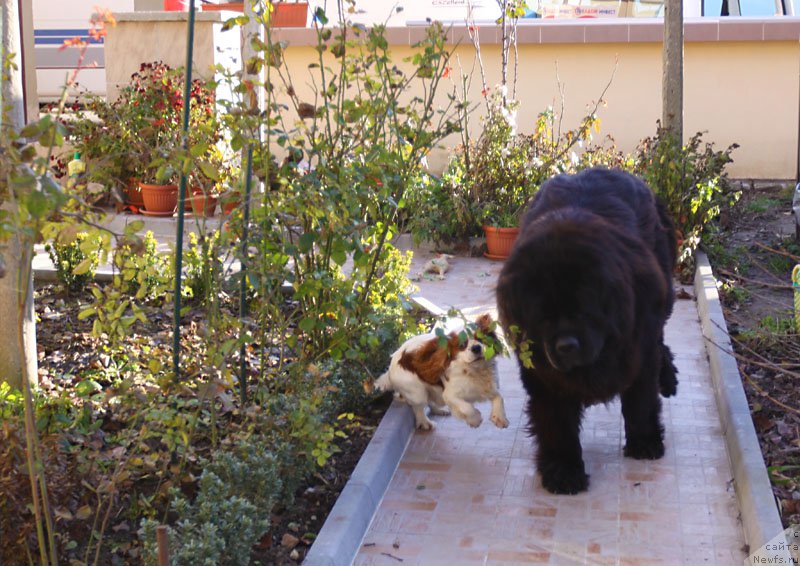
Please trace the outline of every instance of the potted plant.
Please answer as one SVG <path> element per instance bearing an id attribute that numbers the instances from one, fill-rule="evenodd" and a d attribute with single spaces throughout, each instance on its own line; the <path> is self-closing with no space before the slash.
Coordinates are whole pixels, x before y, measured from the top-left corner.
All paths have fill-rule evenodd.
<path id="1" fill-rule="evenodd" d="M 70 140 L 72 148 L 81 154 L 81 158 L 86 164 L 85 176 L 87 184 L 101 185 L 118 202 L 124 201 L 138 208 L 142 206 L 141 195 L 134 180 L 135 162 L 130 156 L 131 140 L 131 130 L 124 128 L 125 120 L 121 114 L 129 110 L 119 102 L 109 103 L 105 98 L 89 95 L 84 97 L 74 106 L 75 118 L 69 122 Z"/>
<path id="2" fill-rule="evenodd" d="M 476 143 L 466 149 L 470 153 L 469 182 L 477 217 L 486 236 L 487 249 L 486 256 L 491 259 L 506 259 L 518 233 L 519 217 L 534 190 L 530 183 L 530 172 L 529 147 L 524 136 L 518 136 L 516 132 L 516 103 L 504 100 L 501 87 L 492 96 L 482 132 Z"/>
<path id="3" fill-rule="evenodd" d="M 183 69 L 173 69 L 161 62 L 143 63 L 139 71 L 131 76 L 131 82 L 123 88 L 115 104 L 120 109 L 116 116 L 127 136 L 129 143 L 127 155 L 134 170 L 134 176 L 138 178 L 144 204 L 144 214 L 159 216 L 172 215 L 177 205 L 178 195 L 177 181 L 181 168 L 189 157 L 182 148 L 182 133 L 184 74 Z M 214 111 L 214 91 L 202 80 L 193 80 L 190 92 L 190 115 L 189 138 L 190 156 L 201 155 L 219 139 L 219 130 Z M 200 150 L 193 149 L 202 145 Z"/>
<path id="4" fill-rule="evenodd" d="M 524 2 L 517 0 L 497 0 L 501 8 L 501 83 L 494 88 L 489 88 L 481 71 L 486 109 L 478 139 L 470 139 L 469 118 L 471 111 L 465 86 L 459 96 L 459 119 L 463 143 L 456 151 L 441 178 L 432 183 L 420 183 L 419 187 L 410 191 L 411 210 L 415 211 L 407 221 L 415 239 L 424 238 L 444 243 L 448 240 L 468 240 L 471 253 L 480 248 L 470 240 L 482 231 L 486 237 L 486 258 L 505 259 L 518 233 L 518 222 L 528 203 L 544 181 L 556 174 L 573 172 L 596 165 L 623 166 L 626 160 L 614 149 L 592 144 L 592 132 L 599 132 L 599 122 L 596 112 L 602 101 L 605 90 L 575 129 L 562 128 L 562 117 L 549 108 L 539 114 L 531 133 L 521 134 L 516 132 L 516 115 L 519 103 L 516 99 L 516 65 L 512 79 L 508 81 L 509 48 L 516 43 L 516 27 L 518 20 L 524 13 Z M 476 50 L 478 64 L 483 68 L 475 23 L 470 21 L 467 28 Z M 468 78 L 464 75 L 462 84 L 467 86 Z M 580 151 L 575 150 L 576 145 L 582 146 Z"/>
<path id="5" fill-rule="evenodd" d="M 220 198 L 221 188 L 230 182 L 232 175 L 232 168 L 217 143 L 207 147 L 204 153 L 193 161 L 193 167 L 189 175 L 189 183 L 191 192 L 190 201 L 193 213 L 197 216 L 213 216 Z M 192 153 L 199 153 L 205 145 L 194 145 Z"/>

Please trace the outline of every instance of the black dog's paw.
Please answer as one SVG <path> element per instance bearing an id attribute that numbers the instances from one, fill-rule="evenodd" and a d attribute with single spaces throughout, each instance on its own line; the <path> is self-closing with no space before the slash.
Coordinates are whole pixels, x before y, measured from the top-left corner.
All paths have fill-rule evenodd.
<path id="1" fill-rule="evenodd" d="M 577 465 L 566 464 L 561 462 L 549 462 L 540 464 L 539 468 L 542 478 L 542 483 L 544 488 L 551 493 L 556 494 L 566 494 L 573 495 L 587 490 L 589 485 L 589 477 L 584 470 L 583 464 Z"/>
<path id="2" fill-rule="evenodd" d="M 633 439 L 628 439 L 624 448 L 624 456 L 640 460 L 655 460 L 663 457 L 665 450 L 662 438 L 635 438 Z"/>

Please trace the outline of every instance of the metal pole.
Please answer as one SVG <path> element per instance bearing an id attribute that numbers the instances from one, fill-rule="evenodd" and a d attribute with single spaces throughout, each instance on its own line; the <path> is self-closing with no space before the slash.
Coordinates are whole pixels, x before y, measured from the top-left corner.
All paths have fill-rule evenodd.
<path id="1" fill-rule="evenodd" d="M 185 202 L 185 195 L 187 180 L 184 168 L 182 168 L 179 188 L 178 203 L 178 212 L 176 242 L 175 270 L 174 307 L 173 340 L 173 362 L 174 380 L 180 380 L 180 340 L 182 261 Z M 188 39 L 185 72 L 185 83 L 182 134 L 183 138 L 182 145 L 184 150 L 188 149 L 188 135 L 191 97 L 190 96 L 191 88 L 195 14 L 195 0 L 190 0 L 188 16 Z"/>
<path id="2" fill-rule="evenodd" d="M 264 27 L 260 17 L 266 6 L 257 0 L 245 0 L 244 7 L 247 21 L 243 29 L 242 58 L 242 70 L 244 78 L 257 84 L 261 82 L 261 74 L 252 73 L 250 61 L 260 55 L 253 48 L 253 39 L 263 39 L 264 33 Z M 253 140 L 246 147 L 245 152 L 246 170 L 241 251 L 240 292 L 240 321 L 243 325 L 247 314 L 247 269 L 250 210 L 252 190 L 252 174 Z M 242 405 L 246 404 L 248 396 L 248 385 L 246 355 L 246 349 L 244 343 L 240 348 L 240 363 L 239 380 L 241 401 Z M 255 112 L 259 112 L 264 106 L 265 89 L 259 87 L 249 94 L 249 107 Z"/>
<path id="3" fill-rule="evenodd" d="M 250 203 L 252 188 L 252 161 L 253 149 L 251 144 L 247 149 L 246 173 L 245 182 L 245 192 L 243 216 L 240 282 L 240 321 L 243 323 L 247 313 L 247 303 L 246 299 L 247 283 L 247 268 L 248 248 Z M 240 348 L 240 392 L 242 406 L 247 402 L 247 378 L 246 349 L 243 343 Z"/>

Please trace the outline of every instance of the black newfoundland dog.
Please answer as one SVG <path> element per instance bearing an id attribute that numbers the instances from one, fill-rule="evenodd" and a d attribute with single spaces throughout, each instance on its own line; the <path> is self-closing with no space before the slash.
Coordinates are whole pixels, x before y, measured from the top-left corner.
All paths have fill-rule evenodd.
<path id="1" fill-rule="evenodd" d="M 528 411 L 531 433 L 538 437 L 537 465 L 545 488 L 552 493 L 574 494 L 588 489 L 579 435 L 584 407 L 620 396 L 626 436 L 625 455 L 637 459 L 659 459 L 664 453 L 660 395 L 669 396 L 676 394 L 677 378 L 670 351 L 663 341 L 663 328 L 671 312 L 674 299 L 672 275 L 676 259 L 675 229 L 664 206 L 638 177 L 619 171 L 592 168 L 575 175 L 559 175 L 548 180 L 535 195 L 522 219 L 520 234 L 498 280 L 497 299 L 501 323 L 515 347 L 524 386 L 529 396 Z"/>

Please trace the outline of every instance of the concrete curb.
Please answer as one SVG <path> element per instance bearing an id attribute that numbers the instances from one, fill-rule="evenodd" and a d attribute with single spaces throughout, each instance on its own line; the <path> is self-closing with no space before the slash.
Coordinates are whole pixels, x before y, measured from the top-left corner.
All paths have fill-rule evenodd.
<path id="1" fill-rule="evenodd" d="M 376 431 L 306 556 L 303 566 L 349 566 L 355 557 L 381 500 L 415 430 L 415 420 L 413 414 L 406 403 L 394 401 L 385 414 Z M 414 295 L 411 300 L 417 308 L 434 316 L 443 316 L 447 312 L 420 295 Z"/>
<path id="2" fill-rule="evenodd" d="M 310 549 L 303 563 L 308 566 L 348 566 L 352 563 L 379 504 L 414 432 L 415 426 L 413 414 L 405 403 L 394 401 L 386 412 L 376 431 Z"/>
<path id="3" fill-rule="evenodd" d="M 742 384 L 736 360 L 731 353 L 732 349 L 720 303 L 715 280 L 706 254 L 698 251 L 696 256 L 697 264 L 694 285 L 702 331 L 706 341 L 706 346 L 720 419 L 732 467 L 744 534 L 752 553 L 783 531 L 782 525 Z"/>

